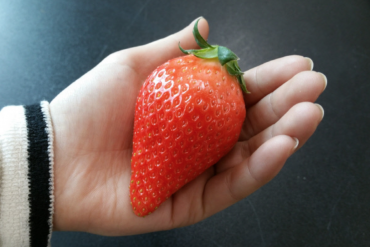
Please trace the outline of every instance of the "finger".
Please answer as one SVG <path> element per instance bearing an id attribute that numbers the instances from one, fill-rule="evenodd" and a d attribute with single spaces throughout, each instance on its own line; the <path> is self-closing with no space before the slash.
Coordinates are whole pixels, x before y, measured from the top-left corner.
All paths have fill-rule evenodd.
<path id="1" fill-rule="evenodd" d="M 203 206 L 202 201 L 203 193 L 203 189 L 208 180 L 214 175 L 214 171 L 213 167 L 210 167 L 200 175 L 194 179 L 194 180 L 187 184 L 172 196 L 172 221 L 180 223 L 174 227 L 180 227 L 195 223 L 203 219 Z"/>
<path id="2" fill-rule="evenodd" d="M 247 141 L 241 142 L 245 145 L 244 150 L 247 150 L 251 154 L 257 150 L 264 143 L 275 136 L 280 135 L 285 135 L 297 137 L 300 143 L 298 148 L 302 146 L 309 138 L 314 132 L 321 121 L 324 114 L 323 109 L 320 105 L 307 102 L 303 102 L 296 105 L 289 110 L 278 122 L 271 126 L 266 129 L 257 135 Z"/>
<path id="3" fill-rule="evenodd" d="M 296 105 L 289 110 L 278 122 L 247 141 L 242 141 L 237 143 L 230 152 L 219 161 L 216 166 L 216 174 L 237 166 L 238 164 L 249 157 L 265 142 L 277 135 L 284 135 L 293 136 L 299 139 L 300 147 L 303 145 L 314 132 L 323 116 L 323 112 L 322 107 L 316 104 L 305 102 Z"/>
<path id="4" fill-rule="evenodd" d="M 273 60 L 251 69 L 244 73 L 244 78 L 246 82 L 246 85 L 251 94 L 246 94 L 244 98 L 246 106 L 249 106 L 254 104 L 277 88 L 290 79 L 296 74 L 302 71 L 312 70 L 313 66 L 313 63 L 311 59 L 296 55 L 292 55 Z"/>
<path id="5" fill-rule="evenodd" d="M 287 82 L 271 93 L 267 95 L 261 100 L 250 108 L 247 112 L 246 118 L 243 126 L 239 140 L 244 141 L 250 138 L 275 123 L 293 106 L 301 102 L 314 102 L 324 90 L 326 87 L 327 81 L 325 76 L 321 73 L 310 71 L 305 71 L 299 73 Z"/>
<path id="6" fill-rule="evenodd" d="M 178 47 L 179 41 L 183 49 L 194 49 L 199 48 L 193 36 L 192 30 L 197 19 L 182 30 L 164 38 L 145 45 L 117 52 L 112 56 L 114 60 L 119 60 L 126 63 L 129 62 L 131 66 L 134 70 L 139 71 L 146 76 L 158 66 L 164 63 L 170 59 L 184 55 Z M 208 38 L 209 29 L 208 22 L 203 18 L 201 18 L 198 24 L 198 28 L 201 35 L 206 39 Z M 108 62 L 109 57 L 102 62 Z"/>
<path id="7" fill-rule="evenodd" d="M 272 179 L 280 170 L 288 158 L 292 154 L 297 142 L 295 138 L 283 135 L 281 136 L 276 136 L 265 143 L 249 158 L 245 160 L 238 165 L 219 174 L 210 179 L 206 185 L 203 198 L 205 218 L 233 204 L 251 194 Z"/>
<path id="8" fill-rule="evenodd" d="M 160 56 L 153 56 L 148 58 L 147 63 L 160 64 L 165 62 L 170 59 L 180 56 L 184 55 L 179 48 L 178 45 L 180 43 L 182 48 L 187 49 L 192 49 L 199 48 L 195 40 L 192 32 L 194 27 L 195 22 L 200 18 L 198 18 L 182 30 L 165 38 L 156 41 L 148 44 L 139 48 L 137 52 L 144 55 L 149 53 L 155 51 L 155 54 L 160 54 Z M 198 28 L 201 35 L 207 40 L 209 31 L 209 28 L 207 20 L 201 17 L 198 23 Z"/>

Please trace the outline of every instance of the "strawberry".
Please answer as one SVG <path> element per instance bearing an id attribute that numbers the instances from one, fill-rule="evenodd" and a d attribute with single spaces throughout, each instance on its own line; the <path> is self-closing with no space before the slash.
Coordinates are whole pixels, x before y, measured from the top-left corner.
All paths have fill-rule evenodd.
<path id="1" fill-rule="evenodd" d="M 134 125 L 133 150 L 131 163 L 132 173 L 130 184 L 130 193 L 131 203 L 135 214 L 139 216 L 150 214 L 164 201 L 187 183 L 191 181 L 229 152 L 238 139 L 246 113 L 242 90 L 247 93 L 244 80 L 237 62 L 237 56 L 225 47 L 210 45 L 203 39 L 198 30 L 198 20 L 195 25 L 193 32 L 198 45 L 204 49 L 196 50 L 184 50 L 179 46 L 182 51 L 188 55 L 170 60 L 154 70 L 144 83 L 139 93 L 136 103 Z"/>

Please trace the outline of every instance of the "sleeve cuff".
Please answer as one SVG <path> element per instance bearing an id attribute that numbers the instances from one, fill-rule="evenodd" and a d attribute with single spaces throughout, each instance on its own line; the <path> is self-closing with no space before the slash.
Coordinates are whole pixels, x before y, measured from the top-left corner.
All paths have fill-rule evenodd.
<path id="1" fill-rule="evenodd" d="M 0 232 L 0 246 L 48 246 L 51 237 L 54 199 L 53 152 L 53 133 L 48 102 L 44 101 L 39 104 L 27 106 L 11 106 L 3 108 L 0 113 Z"/>

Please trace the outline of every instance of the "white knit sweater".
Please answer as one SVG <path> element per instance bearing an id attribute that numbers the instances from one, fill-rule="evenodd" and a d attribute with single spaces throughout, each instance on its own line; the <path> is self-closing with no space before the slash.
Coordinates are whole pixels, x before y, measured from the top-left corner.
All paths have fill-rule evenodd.
<path id="1" fill-rule="evenodd" d="M 52 231 L 53 203 L 53 137 L 52 124 L 49 111 L 49 104 L 44 101 L 41 104 L 29 106 L 10 106 L 3 108 L 0 112 L 0 246 L 8 247 L 31 246 L 36 246 L 40 247 L 49 245 Z"/>

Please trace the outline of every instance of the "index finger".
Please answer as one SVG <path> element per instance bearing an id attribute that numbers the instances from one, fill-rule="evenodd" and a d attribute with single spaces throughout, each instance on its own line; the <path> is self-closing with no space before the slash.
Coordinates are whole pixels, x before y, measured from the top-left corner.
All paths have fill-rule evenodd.
<path id="1" fill-rule="evenodd" d="M 298 73 L 303 71 L 312 70 L 313 66 L 313 63 L 311 59 L 306 57 L 296 55 L 292 55 L 270 61 L 247 71 L 244 73 L 244 77 L 247 87 L 251 94 L 245 95 L 244 99 L 247 107 L 251 106 L 267 95 L 272 92 L 291 78 Z"/>

